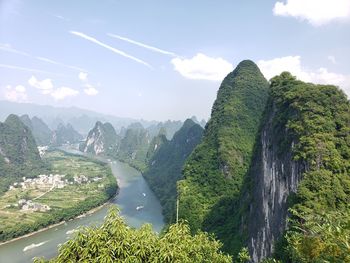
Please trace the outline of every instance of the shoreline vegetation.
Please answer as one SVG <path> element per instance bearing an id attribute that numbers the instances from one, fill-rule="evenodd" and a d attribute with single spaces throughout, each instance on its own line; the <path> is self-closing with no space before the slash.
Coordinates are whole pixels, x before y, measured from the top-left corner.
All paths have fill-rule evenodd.
<path id="1" fill-rule="evenodd" d="M 104 204 L 100 205 L 80 214 L 75 217 L 68 220 L 64 220 L 54 224 L 50 225 L 47 226 L 33 232 L 31 232 L 27 234 L 2 242 L 0 242 L 0 246 L 2 246 L 25 238 L 33 236 L 37 234 L 48 230 L 59 226 L 66 223 L 68 221 L 79 219 L 94 213 L 111 204 L 111 200 L 113 200 L 118 194 L 118 190 L 115 195 L 105 202 Z"/>
<path id="2" fill-rule="evenodd" d="M 72 206 L 65 206 L 44 216 L 39 214 L 35 222 L 33 223 L 24 223 L 6 227 L 5 224 L 0 232 L 0 238 L 1 236 L 0 246 L 25 238 L 61 225 L 69 221 L 84 217 L 97 211 L 110 204 L 113 199 L 119 194 L 119 188 L 116 177 L 114 175 L 108 163 L 97 159 L 92 157 L 88 157 L 57 149 L 53 151 L 64 153 L 64 157 L 59 160 L 67 161 L 63 158 L 71 157 L 82 158 L 84 162 L 84 159 L 91 167 L 91 163 L 107 165 L 108 164 L 108 172 L 100 169 L 106 169 L 102 167 L 95 168 L 100 172 L 106 172 L 102 181 L 94 183 L 96 185 L 101 182 L 104 182 L 104 189 L 100 191 L 98 186 L 93 186 L 94 192 L 92 195 L 86 195 L 82 201 L 78 201 Z M 86 193 L 87 189 L 80 189 L 81 186 L 77 186 L 76 192 L 83 191 Z M 57 161 L 61 156 L 54 156 L 54 160 Z M 70 169 L 67 165 L 66 169 Z M 48 201 L 51 198 L 47 198 Z"/>

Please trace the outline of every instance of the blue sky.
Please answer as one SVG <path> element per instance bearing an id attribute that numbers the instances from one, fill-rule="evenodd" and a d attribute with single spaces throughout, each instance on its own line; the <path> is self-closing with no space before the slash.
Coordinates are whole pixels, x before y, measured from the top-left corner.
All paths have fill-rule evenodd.
<path id="1" fill-rule="evenodd" d="M 350 96 L 350 0 L 320 0 L 214 1 L 204 0 L 182 1 L 164 1 L 102 0 L 98 1 L 68 0 L 53 1 L 35 0 L 0 0 L 0 99 L 22 102 L 29 102 L 59 106 L 75 106 L 123 117 L 143 118 L 151 120 L 182 119 L 195 115 L 199 118 L 208 118 L 222 78 L 228 73 L 243 59 L 253 59 L 258 65 L 267 79 L 287 69 L 301 79 L 318 83 L 328 83 L 338 85 Z"/>

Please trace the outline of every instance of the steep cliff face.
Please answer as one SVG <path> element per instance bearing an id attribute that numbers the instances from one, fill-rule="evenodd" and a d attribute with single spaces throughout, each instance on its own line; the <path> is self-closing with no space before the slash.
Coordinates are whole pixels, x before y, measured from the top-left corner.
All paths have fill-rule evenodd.
<path id="1" fill-rule="evenodd" d="M 119 139 L 113 127 L 110 123 L 103 123 L 98 121 L 88 135 L 85 142 L 80 145 L 80 149 L 82 152 L 95 154 L 96 155 L 101 155 L 103 154 L 108 155 L 112 155 L 116 153 L 118 145 Z"/>
<path id="2" fill-rule="evenodd" d="M 347 211 L 350 200 L 350 183 L 348 174 L 350 170 L 350 104 L 343 92 L 333 86 L 327 85 L 316 85 L 299 81 L 286 72 L 271 79 L 270 94 L 259 135 L 256 142 L 255 151 L 242 195 L 240 211 L 246 206 L 246 212 L 242 214 L 244 221 L 242 229 L 247 229 L 247 238 L 244 242 L 248 245 L 253 262 L 259 262 L 264 258 L 272 256 L 275 251 L 276 242 L 281 239 L 287 227 L 288 208 L 292 208 L 299 213 L 305 215 L 316 215 L 333 211 Z M 284 260 L 290 261 L 287 255 Z M 285 248 L 279 253 L 283 255 Z"/>
<path id="3" fill-rule="evenodd" d="M 258 262 L 263 258 L 273 254 L 275 241 L 279 239 L 286 228 L 287 223 L 286 219 L 288 210 L 287 199 L 291 193 L 295 193 L 306 167 L 301 162 L 293 160 L 293 151 L 294 141 L 286 148 L 282 150 L 278 140 L 279 137 L 274 136 L 274 125 L 276 109 L 275 105 L 272 105 L 271 110 L 266 114 L 268 115 L 264 123 L 257 144 L 258 151 L 252 163 L 252 167 L 251 172 L 252 176 L 251 181 L 253 189 L 252 190 L 249 208 L 248 223 L 249 238 L 248 243 L 253 262 Z M 283 136 L 288 136 L 285 129 Z"/>

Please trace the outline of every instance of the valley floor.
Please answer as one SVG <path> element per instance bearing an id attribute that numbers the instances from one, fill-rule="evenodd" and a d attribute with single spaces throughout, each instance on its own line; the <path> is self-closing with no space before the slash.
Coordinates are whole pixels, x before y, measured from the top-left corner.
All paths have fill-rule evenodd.
<path id="1" fill-rule="evenodd" d="M 0 227 L 0 241 L 4 241 L 24 235 L 63 221 L 71 219 L 103 204 L 115 194 L 117 189 L 117 185 L 116 180 L 107 164 L 91 159 L 85 157 L 68 154 L 60 151 L 51 151 L 44 154 L 44 159 L 51 164 L 52 169 L 52 173 L 48 175 L 41 175 L 36 178 L 24 178 L 19 182 L 14 183 L 7 192 L 2 195 L 0 199 L 0 220 L 2 223 Z"/>

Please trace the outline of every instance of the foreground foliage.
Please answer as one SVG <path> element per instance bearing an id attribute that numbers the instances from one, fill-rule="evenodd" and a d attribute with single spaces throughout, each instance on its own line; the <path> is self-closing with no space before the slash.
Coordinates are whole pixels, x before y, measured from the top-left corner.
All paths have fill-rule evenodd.
<path id="1" fill-rule="evenodd" d="M 72 240 L 68 241 L 60 247 L 59 254 L 57 258 L 47 261 L 40 259 L 35 260 L 36 263 L 51 262 L 49 263 L 82 262 L 128 262 L 132 263 L 143 262 L 163 262 L 193 263 L 200 262 L 231 263 L 233 258 L 220 252 L 221 244 L 206 233 L 200 232 L 192 237 L 190 230 L 186 224 L 182 223 L 172 225 L 165 234 L 158 236 L 152 229 L 151 225 L 144 225 L 139 229 L 130 228 L 119 215 L 117 208 L 111 208 L 102 226 L 98 227 L 86 227 L 81 229 Z"/>
<path id="2" fill-rule="evenodd" d="M 286 233 L 286 239 L 288 244 L 286 248 L 286 252 L 292 262 L 299 262 L 303 263 L 312 262 L 333 262 L 335 263 L 350 262 L 350 208 L 345 212 L 334 212 L 323 214 L 301 214 L 293 210 L 294 216 L 297 216 L 298 220 L 292 224 L 294 226 Z"/>

